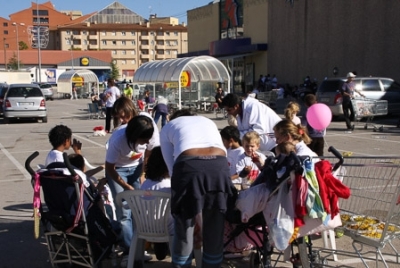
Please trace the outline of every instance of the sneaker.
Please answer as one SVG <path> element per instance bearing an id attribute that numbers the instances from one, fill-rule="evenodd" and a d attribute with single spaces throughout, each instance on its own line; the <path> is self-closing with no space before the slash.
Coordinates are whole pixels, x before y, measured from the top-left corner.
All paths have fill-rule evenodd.
<path id="1" fill-rule="evenodd" d="M 350 131 L 354 131 L 355 125 L 353 124 L 350 129 L 352 130 Z"/>

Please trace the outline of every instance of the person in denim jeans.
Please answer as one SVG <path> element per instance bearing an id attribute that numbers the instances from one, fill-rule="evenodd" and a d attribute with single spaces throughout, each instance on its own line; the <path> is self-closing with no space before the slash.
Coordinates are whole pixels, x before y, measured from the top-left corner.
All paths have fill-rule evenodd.
<path id="1" fill-rule="evenodd" d="M 140 189 L 140 179 L 143 173 L 143 163 L 145 155 L 155 147 L 159 145 L 159 135 L 158 130 L 155 126 L 154 122 L 149 115 L 138 115 L 129 120 L 126 124 L 121 125 L 112 135 L 108 142 L 105 167 L 106 171 L 106 175 L 112 193 L 114 198 L 120 192 L 127 190 Z M 131 211 L 122 207 L 117 207 L 116 210 L 117 221 L 121 224 L 121 246 L 127 250 L 130 246 L 133 232 L 132 227 Z"/>

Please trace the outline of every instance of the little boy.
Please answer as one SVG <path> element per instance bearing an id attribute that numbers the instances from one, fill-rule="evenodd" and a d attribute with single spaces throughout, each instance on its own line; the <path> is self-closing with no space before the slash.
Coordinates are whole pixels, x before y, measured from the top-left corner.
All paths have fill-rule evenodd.
<path id="1" fill-rule="evenodd" d="M 237 127 L 231 126 L 227 126 L 220 131 L 220 134 L 224 145 L 227 150 L 227 156 L 228 164 L 230 168 L 230 175 L 233 182 L 234 183 L 241 183 L 241 181 L 239 181 L 239 175 L 236 170 L 236 165 L 238 160 L 238 156 L 244 153 L 244 149 L 241 145 L 240 137 L 240 133 Z"/>
<path id="2" fill-rule="evenodd" d="M 66 126 L 62 125 L 57 125 L 51 129 L 48 135 L 49 141 L 53 148 L 48 154 L 46 158 L 45 164 L 46 168 L 49 164 L 56 162 L 60 162 L 64 163 L 63 154 L 64 151 L 69 149 L 71 146 L 76 154 L 81 154 L 81 150 L 82 144 L 78 140 L 74 139 L 71 145 L 72 136 L 72 132 L 70 128 Z"/>
<path id="3" fill-rule="evenodd" d="M 263 167 L 265 162 L 266 156 L 259 152 L 257 152 L 260 146 L 260 137 L 258 133 L 254 131 L 250 131 L 245 134 L 242 139 L 242 144 L 245 152 L 238 156 L 238 161 L 236 166 L 236 170 L 240 177 L 246 179 L 251 184 L 258 176 Z"/>
<path id="4" fill-rule="evenodd" d="M 326 129 L 320 131 L 313 128 L 308 124 L 307 120 L 306 115 L 302 117 L 302 125 L 306 126 L 308 131 L 308 133 L 312 141 L 308 146 L 311 150 L 315 152 L 318 156 L 323 156 L 324 152 L 324 137 L 326 134 Z M 313 105 L 313 104 L 317 103 L 315 95 L 311 94 L 307 94 L 304 100 L 305 106 L 306 104 L 307 109 Z"/>

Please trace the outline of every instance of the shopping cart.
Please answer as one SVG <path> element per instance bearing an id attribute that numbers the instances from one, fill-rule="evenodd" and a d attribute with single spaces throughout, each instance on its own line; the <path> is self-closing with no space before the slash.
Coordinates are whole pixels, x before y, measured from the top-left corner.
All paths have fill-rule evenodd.
<path id="1" fill-rule="evenodd" d="M 400 247 L 400 209 L 400 157 L 350 157 L 345 159 L 343 166 L 346 170 L 342 181 L 351 188 L 351 196 L 348 200 L 343 199 L 339 202 L 341 214 L 342 226 L 341 228 L 346 236 L 351 237 L 354 252 L 348 252 L 337 250 L 335 253 L 346 256 L 358 256 L 366 267 L 369 267 L 366 260 L 375 261 L 377 267 L 389 267 L 387 263 L 394 263 L 397 268 L 400 264 L 400 254 L 396 248 Z"/>
<path id="2" fill-rule="evenodd" d="M 373 130 L 374 132 L 378 130 L 383 132 L 383 126 L 378 127 L 371 122 L 375 116 L 380 116 L 387 115 L 388 111 L 388 104 L 387 100 L 383 100 L 361 99 L 357 99 L 352 99 L 352 104 L 355 116 L 355 120 L 359 122 L 363 118 L 367 118 L 363 129 L 367 129 L 369 124 L 373 126 Z"/>

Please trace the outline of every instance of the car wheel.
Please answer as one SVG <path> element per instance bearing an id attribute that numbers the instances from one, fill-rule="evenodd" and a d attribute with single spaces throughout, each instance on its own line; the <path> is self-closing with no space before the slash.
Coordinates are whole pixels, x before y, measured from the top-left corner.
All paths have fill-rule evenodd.
<path id="1" fill-rule="evenodd" d="M 4 117 L 3 120 L 3 124 L 9 124 L 9 118 Z"/>
<path id="2" fill-rule="evenodd" d="M 47 117 L 43 117 L 42 119 L 42 123 L 47 123 L 48 121 Z"/>

